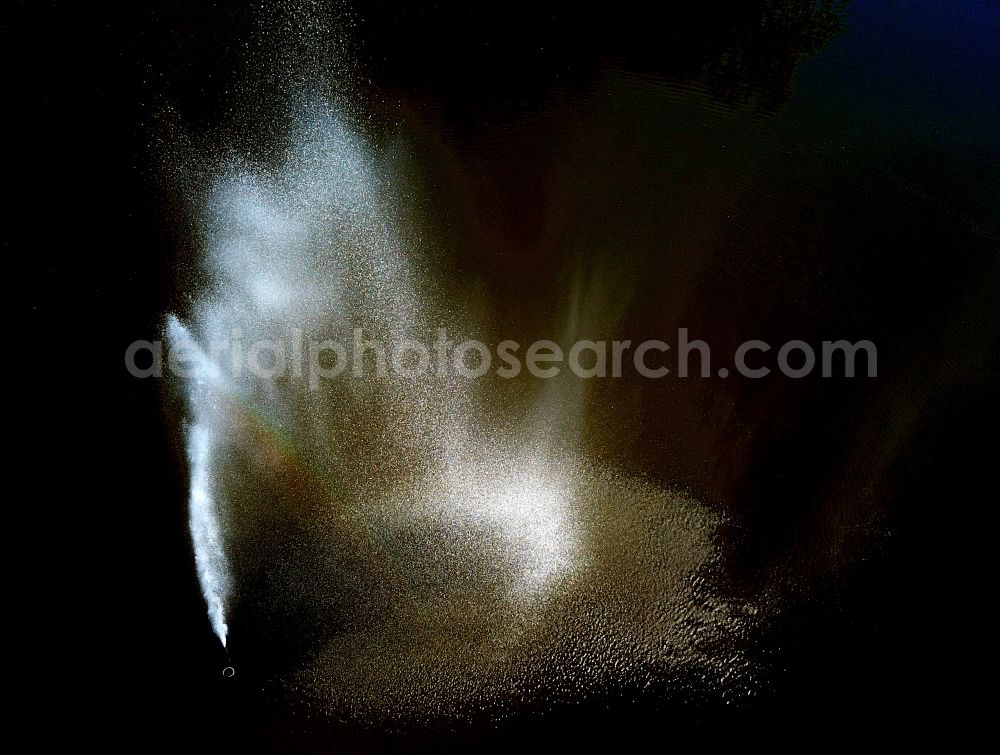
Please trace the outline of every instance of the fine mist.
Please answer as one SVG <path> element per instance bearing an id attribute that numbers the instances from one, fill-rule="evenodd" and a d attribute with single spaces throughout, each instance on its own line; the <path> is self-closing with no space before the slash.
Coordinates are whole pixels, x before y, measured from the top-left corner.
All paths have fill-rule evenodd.
<path id="1" fill-rule="evenodd" d="M 617 685 L 657 688 L 684 676 L 738 696 L 752 691 L 755 673 L 740 644 L 765 607 L 721 599 L 712 582 L 720 561 L 715 535 L 722 516 L 687 495 L 634 476 L 591 452 L 607 425 L 577 379 L 472 380 L 451 374 L 346 373 L 316 386 L 301 371 L 266 379 L 238 368 L 232 353 L 294 338 L 351 343 L 358 328 L 372 341 L 430 340 L 441 327 L 456 341 L 496 325 L 487 306 L 455 280 L 424 238 L 406 197 L 405 148 L 366 136 L 364 115 L 344 91 L 292 77 L 282 99 L 282 132 L 267 149 L 253 142 L 253 128 L 225 142 L 189 138 L 174 157 L 202 270 L 190 276 L 189 309 L 168 318 L 168 346 L 189 351 L 187 440 L 191 479 L 190 519 L 197 567 L 213 629 L 224 646 L 231 627 L 235 665 L 257 663 L 284 692 L 340 715 L 416 718 L 455 717 L 525 701 L 542 706 Z M 613 326 L 616 311 L 598 273 L 567 275 L 563 299 L 551 301 L 550 332 L 569 338 Z"/>

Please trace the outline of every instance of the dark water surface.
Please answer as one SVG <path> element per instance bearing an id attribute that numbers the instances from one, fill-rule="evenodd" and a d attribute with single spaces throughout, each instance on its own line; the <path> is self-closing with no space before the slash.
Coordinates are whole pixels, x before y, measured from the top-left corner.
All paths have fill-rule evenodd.
<path id="1" fill-rule="evenodd" d="M 20 156 L 12 249 L 16 274 L 31 281 L 21 312 L 32 344 L 74 326 L 87 332 L 80 383 L 98 405 L 124 406 L 118 423 L 88 417 L 72 442 L 92 504 L 66 519 L 99 531 L 70 562 L 95 565 L 71 582 L 57 640 L 79 679 L 106 678 L 109 727 L 140 742 L 168 735 L 230 749 L 321 752 L 413 745 L 624 741 L 642 735 L 665 747 L 681 735 L 753 732 L 824 739 L 824 732 L 915 731 L 964 702 L 956 671 L 982 652 L 957 642 L 970 618 L 954 569 L 964 564 L 996 457 L 996 441 L 981 437 L 995 390 L 1000 238 L 1000 6 L 995 2 L 709 2 L 653 12 L 632 3 L 366 4 L 343 11 L 242 10 L 237 3 L 149 5 L 14 16 L 13 30 L 26 34 L 8 69 L 10 95 L 26 98 L 9 140 Z M 315 661 L 339 617 L 287 591 L 283 568 L 264 558 L 241 573 L 249 594 L 234 611 L 229 655 L 211 634 L 191 563 L 179 405 L 160 386 L 118 374 L 125 345 L 160 334 L 165 311 L 190 315 L 198 250 L 162 166 L 179 122 L 194 139 L 227 144 L 229 129 L 266 143 L 274 118 L 275 71 L 288 72 L 274 39 L 302 39 L 295 27 L 326 14 L 351 19 L 330 54 L 333 81 L 350 79 L 353 104 L 369 140 L 398 158 L 395 192 L 436 266 L 435 285 L 476 315 L 472 334 L 487 342 L 558 337 L 573 311 L 577 338 L 672 339 L 680 327 L 726 356 L 745 340 L 873 340 L 879 349 L 877 379 L 624 378 L 587 384 L 578 419 L 586 463 L 696 502 L 720 565 L 711 573 L 714 599 L 767 613 L 728 641 L 754 671 L 739 695 L 695 664 L 615 675 L 583 694 L 517 695 L 454 715 L 362 718 L 297 698 L 281 680 Z M 491 385 L 487 405 L 518 424 L 534 390 Z M 590 481 L 599 503 L 640 495 L 619 480 L 605 489 Z M 28 440 L 51 448 L 50 424 L 35 417 Z M 59 396 L 66 383 L 42 376 L 42 393 Z M 277 529 L 267 554 L 289 558 Z"/>

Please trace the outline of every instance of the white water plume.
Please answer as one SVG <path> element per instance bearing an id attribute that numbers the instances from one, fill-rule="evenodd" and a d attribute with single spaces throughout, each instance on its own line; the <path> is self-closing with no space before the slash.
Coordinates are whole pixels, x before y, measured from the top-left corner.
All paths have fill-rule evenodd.
<path id="1" fill-rule="evenodd" d="M 225 645 L 236 596 L 248 621 L 240 630 L 285 639 L 291 649 L 273 673 L 283 686 L 341 714 L 454 715 L 517 698 L 547 700 L 584 697 L 607 682 L 648 685 L 691 668 L 700 678 L 736 686 L 748 684 L 749 664 L 732 642 L 747 628 L 753 608 L 718 599 L 704 575 L 719 558 L 712 540 L 720 519 L 698 501 L 622 471 L 589 453 L 588 436 L 606 430 L 608 419 L 590 414 L 584 387 L 569 380 L 489 386 L 453 374 L 339 376 L 312 391 L 301 374 L 267 380 L 238 367 L 232 353 L 263 343 L 287 343 L 289 333 L 350 345 L 356 328 L 389 347 L 408 338 L 428 342 L 440 327 L 458 341 L 491 324 L 489 309 L 455 305 L 456 284 L 420 237 L 402 199 L 412 187 L 392 143 L 375 148 L 330 99 L 294 96 L 285 138 L 267 159 L 236 158 L 229 149 L 185 157 L 186 185 L 206 279 L 193 286 L 186 326 L 171 316 L 167 330 L 171 345 L 188 345 L 195 368 L 184 383 L 190 414 L 191 524 L 197 567 L 213 627 Z M 602 297 L 569 291 L 570 308 L 554 303 L 550 332 L 565 333 L 612 315 L 586 309 Z"/>
<path id="2" fill-rule="evenodd" d="M 226 615 L 230 586 L 229 570 L 220 522 L 220 514 L 213 496 L 212 452 L 213 448 L 212 410 L 216 401 L 221 375 L 217 368 L 192 340 L 186 328 L 174 317 L 169 317 L 167 327 L 168 336 L 172 347 L 187 350 L 200 377 L 189 388 L 189 405 L 192 421 L 187 431 L 187 446 L 190 475 L 189 506 L 189 523 L 197 572 L 213 630 L 225 648 L 228 630 Z"/>

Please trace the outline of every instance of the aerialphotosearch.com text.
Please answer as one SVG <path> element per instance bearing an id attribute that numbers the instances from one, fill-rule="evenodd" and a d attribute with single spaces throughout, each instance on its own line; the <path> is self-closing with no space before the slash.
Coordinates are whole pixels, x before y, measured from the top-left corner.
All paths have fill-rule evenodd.
<path id="1" fill-rule="evenodd" d="M 167 373 L 183 378 L 200 378 L 203 371 L 220 372 L 235 377 L 247 372 L 262 379 L 292 379 L 302 381 L 315 391 L 324 381 L 344 377 L 412 378 L 457 376 L 474 380 L 490 374 L 509 380 L 525 373 L 538 379 L 551 379 L 567 371 L 580 379 L 619 378 L 630 372 L 648 379 L 739 376 L 757 380 L 777 374 L 795 380 L 817 373 L 822 377 L 877 377 L 877 348 L 871 341 L 824 340 L 816 344 L 794 339 L 776 346 L 761 340 L 746 340 L 722 363 L 716 365 L 709 343 L 689 337 L 687 328 L 679 328 L 672 344 L 662 340 L 579 340 L 567 345 L 546 339 L 524 344 L 508 339 L 491 346 L 479 340 L 452 340 L 446 329 L 439 329 L 431 342 L 410 338 L 378 340 L 367 336 L 362 328 L 356 328 L 347 343 L 338 340 L 306 338 L 302 330 L 291 328 L 285 338 L 249 340 L 234 332 L 231 337 L 203 344 L 191 338 L 135 341 L 126 348 L 125 362 L 128 372 L 138 378 L 161 377 Z"/>

